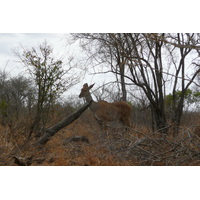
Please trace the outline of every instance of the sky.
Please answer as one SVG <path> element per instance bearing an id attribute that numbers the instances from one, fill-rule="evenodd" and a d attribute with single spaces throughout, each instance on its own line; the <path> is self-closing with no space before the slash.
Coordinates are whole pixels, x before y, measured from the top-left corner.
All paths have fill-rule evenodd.
<path id="1" fill-rule="evenodd" d="M 0 33 L 0 70 L 3 71 L 5 70 L 9 75 L 14 76 L 22 75 L 26 74 L 26 68 L 19 62 L 19 58 L 14 54 L 13 50 L 22 50 L 21 46 L 29 49 L 32 47 L 36 47 L 45 41 L 47 41 L 49 45 L 53 48 L 53 54 L 56 59 L 62 58 L 64 63 L 63 68 L 66 69 L 67 67 L 67 63 L 69 58 L 74 57 L 78 62 L 77 67 L 74 72 L 75 73 L 79 74 L 84 72 L 78 68 L 84 68 L 84 63 L 81 62 L 82 56 L 84 56 L 84 53 L 79 46 L 78 43 L 68 45 L 69 34 L 63 33 Z M 106 81 L 108 75 L 90 75 L 93 71 L 89 71 L 81 78 L 79 83 L 68 90 L 65 94 L 70 96 L 79 94 L 83 84 L 87 82 L 89 84 L 96 83 L 97 88 L 101 84 Z M 109 77 L 110 82 L 111 77 Z"/>
<path id="2" fill-rule="evenodd" d="M 12 75 L 16 75 L 19 73 L 24 71 L 24 69 L 20 67 L 20 65 L 17 61 L 18 59 L 13 52 L 13 50 L 15 50 L 20 49 L 20 45 L 26 48 L 36 47 L 37 46 L 46 40 L 53 48 L 54 49 L 54 53 L 57 55 L 65 54 L 66 52 L 66 34 L 57 34 L 37 33 L 39 34 L 31 33 L 0 33 L 0 68 L 1 70 L 5 69 L 7 71 Z"/>
<path id="3" fill-rule="evenodd" d="M 19 62 L 19 58 L 14 54 L 13 50 L 22 50 L 21 46 L 29 49 L 32 47 L 36 47 L 40 44 L 46 41 L 50 44 L 53 49 L 53 53 L 54 57 L 58 59 L 62 57 L 65 64 L 63 67 L 65 70 L 67 67 L 67 63 L 69 58 L 74 57 L 77 63 L 77 67 L 74 72 L 74 74 L 79 74 L 84 72 L 79 69 L 84 67 L 87 63 L 82 62 L 82 57 L 84 57 L 84 53 L 81 49 L 78 43 L 68 45 L 68 41 L 70 34 L 64 33 L 0 33 L 0 70 L 4 72 L 4 70 L 12 76 L 16 76 L 18 75 L 25 74 L 26 68 Z M 96 83 L 94 90 L 100 86 L 104 83 L 114 80 L 114 76 L 107 74 L 100 75 L 100 74 L 95 75 L 91 75 L 93 71 L 92 70 L 87 71 L 85 75 L 81 78 L 79 83 L 69 90 L 67 91 L 68 95 L 78 95 L 83 84 L 86 83 L 91 84 Z"/>

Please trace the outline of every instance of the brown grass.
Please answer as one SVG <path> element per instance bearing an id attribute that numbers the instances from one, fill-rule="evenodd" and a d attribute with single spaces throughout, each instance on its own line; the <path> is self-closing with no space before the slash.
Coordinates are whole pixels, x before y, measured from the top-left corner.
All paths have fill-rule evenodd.
<path id="1" fill-rule="evenodd" d="M 104 132 L 94 118 L 90 111 L 88 109 L 80 118 L 59 132 L 44 146 L 34 146 L 34 141 L 30 141 L 29 145 L 24 145 L 25 137 L 28 125 L 26 124 L 16 124 L 13 128 L 0 126 L 0 165 L 20 165 L 45 166 L 129 166 L 154 165 L 159 166 L 192 165 L 200 165 L 200 153 L 199 149 L 200 141 L 200 126 L 197 126 L 200 122 L 197 118 L 194 125 L 181 126 L 180 134 L 175 137 L 170 133 L 167 137 L 163 137 L 157 132 L 151 132 L 150 127 L 135 124 L 133 128 L 126 132 L 125 129 L 117 124 L 112 125 L 107 129 L 107 133 Z M 76 136 L 87 138 L 88 142 L 84 140 L 82 141 L 73 141 L 72 138 L 78 137 Z M 20 162 L 15 161 L 19 159 Z"/>

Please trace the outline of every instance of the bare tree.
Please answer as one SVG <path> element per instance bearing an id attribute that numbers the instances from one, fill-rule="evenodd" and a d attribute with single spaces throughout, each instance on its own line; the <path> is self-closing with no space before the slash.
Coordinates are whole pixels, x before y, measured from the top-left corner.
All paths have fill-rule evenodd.
<path id="1" fill-rule="evenodd" d="M 84 33 L 85 34 L 79 33 L 81 34 L 71 34 L 73 38 L 73 40 L 81 40 L 81 46 L 82 46 L 84 50 L 86 50 L 89 55 L 90 59 L 91 59 L 98 64 L 95 65 L 99 65 L 104 64 L 104 67 L 108 65 L 108 71 L 102 71 L 99 73 L 107 73 L 111 72 L 115 74 L 117 82 L 119 83 L 121 87 L 120 87 L 122 95 L 122 96 L 121 100 L 126 101 L 127 101 L 127 92 L 125 78 L 125 63 L 126 58 L 122 53 L 122 52 L 119 46 L 123 44 L 125 45 L 122 40 L 121 34 L 115 34 L 114 38 L 112 34 L 97 34 L 99 33 L 94 34 Z"/>
<path id="2" fill-rule="evenodd" d="M 200 72 L 200 68 L 195 66 L 199 64 L 200 60 L 199 54 L 200 46 L 200 36 L 197 34 L 193 34 L 195 33 L 189 34 L 178 33 L 176 34 L 170 34 L 168 35 L 168 39 L 163 41 L 168 45 L 168 50 L 175 69 L 175 73 L 173 77 L 173 92 L 172 90 L 173 98 L 173 110 L 172 121 L 174 124 L 174 133 L 178 132 L 178 131 L 180 124 L 183 111 L 184 102 L 187 95 L 186 94 L 190 85 L 192 84 L 197 76 Z M 187 64 L 187 59 L 192 53 L 194 58 L 191 63 Z M 175 52 L 179 53 L 178 58 L 178 62 L 175 62 L 174 58 L 174 54 Z M 191 71 L 193 70 L 192 74 L 188 78 L 187 75 L 188 67 Z M 178 97 L 177 92 L 178 88 L 179 89 L 179 93 L 180 95 Z M 172 46 L 170 49 L 169 45 L 169 43 L 171 47 Z"/>
<path id="3" fill-rule="evenodd" d="M 28 117 L 29 113 L 29 106 L 32 100 L 35 91 L 31 84 L 32 83 L 28 78 L 21 76 L 14 77 L 10 77 L 8 74 L 0 72 L 0 114 L 1 118 L 0 122 L 4 125 L 7 125 L 12 126 L 13 123 L 16 122 L 24 117 Z"/>
<path id="4" fill-rule="evenodd" d="M 173 115 L 170 117 L 174 127 L 174 133 L 177 133 L 180 125 L 183 109 L 185 94 L 190 85 L 193 83 L 195 78 L 200 73 L 199 64 L 199 53 L 200 43 L 199 34 L 139 34 L 141 33 L 134 34 L 130 33 L 122 34 L 103 34 L 76 34 L 73 36 L 77 39 L 83 39 L 82 41 L 86 40 L 86 43 L 82 42 L 85 49 L 87 49 L 88 41 L 92 41 L 94 46 L 90 47 L 91 53 L 93 53 L 93 57 L 97 58 L 101 57 L 100 61 L 110 63 L 110 71 L 114 73 L 116 77 L 121 76 L 120 82 L 124 85 L 128 82 L 133 84 L 142 89 L 149 101 L 152 113 L 152 126 L 163 134 L 167 134 L 169 125 L 166 118 L 165 101 L 166 92 L 172 90 L 174 102 L 173 107 Z M 179 88 L 182 91 L 181 96 L 177 101 L 176 92 Z M 190 54 L 193 58 L 186 62 L 186 61 Z M 192 73 L 187 72 L 189 68 Z"/>

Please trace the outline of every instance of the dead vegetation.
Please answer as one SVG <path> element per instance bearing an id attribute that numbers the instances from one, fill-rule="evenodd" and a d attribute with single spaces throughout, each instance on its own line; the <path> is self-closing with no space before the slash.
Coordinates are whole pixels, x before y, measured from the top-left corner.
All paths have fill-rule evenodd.
<path id="1" fill-rule="evenodd" d="M 44 145 L 36 145 L 34 139 L 24 144 L 25 138 L 26 126 L 29 126 L 25 123 L 17 124 L 11 128 L 9 127 L 0 127 L 0 154 L 0 165 L 9 166 L 31 166 L 114 166 L 187 166 L 200 165 L 200 127 L 198 118 L 192 122 L 197 125 L 186 126 L 188 127 L 181 126 L 181 131 L 175 138 L 172 133 L 163 138 L 159 132 L 151 132 L 147 126 L 135 124 L 134 128 L 130 128 L 127 132 L 123 127 L 118 124 L 111 124 L 106 133 L 103 132 L 100 126 L 96 121 L 90 111 L 86 110 L 79 118 L 69 125 L 61 130 L 55 135 Z"/>

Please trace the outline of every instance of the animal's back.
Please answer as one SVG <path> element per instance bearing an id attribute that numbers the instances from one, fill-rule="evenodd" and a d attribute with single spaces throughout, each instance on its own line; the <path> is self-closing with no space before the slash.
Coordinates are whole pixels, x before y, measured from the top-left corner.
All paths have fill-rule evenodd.
<path id="1" fill-rule="evenodd" d="M 125 102 L 122 101 L 118 102 L 109 103 L 105 101 L 100 101 L 98 102 L 101 106 L 103 108 L 99 110 L 103 111 L 101 113 L 101 115 L 104 115 L 104 119 L 111 121 L 115 119 L 116 118 L 120 119 L 122 118 L 126 119 L 130 119 L 131 115 L 131 106 Z"/>
<path id="2" fill-rule="evenodd" d="M 128 103 L 121 101 L 119 102 L 114 102 L 113 105 L 118 108 L 119 112 L 123 115 L 126 114 L 128 116 L 132 115 L 131 114 L 131 107 Z"/>

